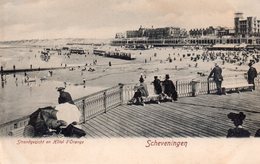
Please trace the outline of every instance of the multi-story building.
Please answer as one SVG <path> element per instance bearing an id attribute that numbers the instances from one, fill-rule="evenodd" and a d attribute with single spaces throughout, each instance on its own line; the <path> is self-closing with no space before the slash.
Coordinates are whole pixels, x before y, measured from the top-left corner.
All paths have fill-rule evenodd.
<path id="1" fill-rule="evenodd" d="M 211 26 L 209 27 L 205 29 L 206 28 L 198 29 L 191 29 L 189 32 L 190 36 L 193 37 L 209 36 L 211 36 L 209 35 L 214 36 L 216 35 L 216 30 Z"/>
<path id="2" fill-rule="evenodd" d="M 209 36 L 218 37 L 229 36 L 233 36 L 234 34 L 234 33 L 233 29 L 232 29 L 225 27 L 215 27 L 209 26 L 211 27 L 200 29 L 192 29 L 189 31 L 189 35 L 192 37 L 200 37 L 204 36 L 208 37 Z"/>
<path id="3" fill-rule="evenodd" d="M 174 38 L 187 37 L 187 33 L 185 29 L 183 29 L 176 27 L 172 27 L 154 28 L 144 28 L 140 27 L 138 30 L 128 31 L 126 31 L 126 38 L 137 38 L 137 37 L 141 38 L 141 37 L 145 38 L 154 39 L 161 39 Z"/>
<path id="4" fill-rule="evenodd" d="M 237 36 L 241 35 L 242 37 L 253 36 L 259 36 L 260 34 L 260 20 L 257 20 L 257 17 L 248 17 L 244 19 L 243 17 L 243 13 L 235 13 L 234 23 L 235 27 L 235 33 Z"/>
<path id="5" fill-rule="evenodd" d="M 116 33 L 116 34 L 115 38 L 120 39 L 125 38 L 125 36 L 126 38 L 125 33 Z"/>

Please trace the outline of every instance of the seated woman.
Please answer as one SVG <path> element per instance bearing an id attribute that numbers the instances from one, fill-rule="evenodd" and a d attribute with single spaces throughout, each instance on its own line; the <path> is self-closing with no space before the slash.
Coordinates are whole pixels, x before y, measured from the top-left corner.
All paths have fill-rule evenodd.
<path id="1" fill-rule="evenodd" d="M 166 96 L 165 101 L 167 101 L 170 97 L 170 101 L 175 100 L 173 101 L 177 101 L 178 95 L 174 84 L 172 80 L 170 80 L 170 76 L 167 74 L 166 73 L 165 79 L 162 83 L 163 88 L 165 96 Z"/>
<path id="2" fill-rule="evenodd" d="M 144 84 L 144 80 L 142 76 L 141 76 L 139 80 L 140 82 L 139 86 L 135 86 L 134 88 L 135 92 L 133 97 L 129 102 L 129 104 L 144 105 L 145 105 L 142 97 L 148 97 L 149 95 L 147 88 L 147 86 L 148 85 Z"/>
<path id="3" fill-rule="evenodd" d="M 243 121 L 246 117 L 243 112 L 238 113 L 240 114 L 232 113 L 232 112 L 227 115 L 229 119 L 231 119 L 233 122 L 235 126 L 235 128 L 229 129 L 228 132 L 227 136 L 228 138 L 231 137 L 250 137 L 250 132 L 242 127 Z"/>
<path id="4" fill-rule="evenodd" d="M 71 104 L 67 102 L 67 103 L 60 104 L 55 107 L 55 110 L 59 111 L 56 113 L 58 119 L 63 120 L 69 125 L 64 127 L 63 126 L 61 133 L 62 134 L 67 137 L 79 137 L 84 136 L 87 134 L 82 129 L 80 125 L 81 120 L 82 120 L 80 111 L 79 110 L 76 105 Z"/>
<path id="5" fill-rule="evenodd" d="M 40 108 L 31 114 L 30 117 L 28 124 L 25 128 L 23 133 L 24 137 L 43 137 L 49 135 L 51 135 L 51 129 L 55 130 L 59 129 L 60 126 L 66 126 L 67 124 L 66 122 L 62 120 L 58 120 L 56 114 L 57 114 L 57 110 L 53 107 L 49 106 L 48 107 Z"/>
<path id="6" fill-rule="evenodd" d="M 152 83 L 154 87 L 155 93 L 156 94 L 162 94 L 162 88 L 160 79 L 158 79 L 158 76 L 154 76 L 154 81 Z"/>
<path id="7" fill-rule="evenodd" d="M 65 103 L 63 104 L 57 105 L 55 108 L 50 106 L 44 108 L 40 108 L 36 111 L 30 115 L 30 119 L 28 125 L 25 127 L 24 132 L 24 137 L 43 137 L 52 136 L 56 134 L 62 134 L 67 137 L 79 137 L 84 136 L 87 134 L 83 130 L 75 126 L 80 123 L 80 113 L 75 105 L 69 103 Z"/>

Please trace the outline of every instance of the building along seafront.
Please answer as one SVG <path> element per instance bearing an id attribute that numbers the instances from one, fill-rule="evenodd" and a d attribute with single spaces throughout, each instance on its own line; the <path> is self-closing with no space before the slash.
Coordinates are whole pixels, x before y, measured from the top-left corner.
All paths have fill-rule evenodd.
<path id="1" fill-rule="evenodd" d="M 254 48 L 260 48 L 260 21 L 255 17 L 250 16 L 245 19 L 243 17 L 243 13 L 235 13 L 234 20 L 234 28 L 220 27 L 216 27 L 210 26 L 207 28 L 195 29 L 190 29 L 188 33 L 186 29 L 178 27 L 144 28 L 141 26 L 138 30 L 134 30 L 126 31 L 126 33 L 117 33 L 115 39 L 111 40 L 111 45 L 116 46 L 131 46 L 150 45 L 145 47 L 160 46 L 212 46 L 216 44 L 234 44 L 238 45 L 243 44 L 249 45 Z"/>

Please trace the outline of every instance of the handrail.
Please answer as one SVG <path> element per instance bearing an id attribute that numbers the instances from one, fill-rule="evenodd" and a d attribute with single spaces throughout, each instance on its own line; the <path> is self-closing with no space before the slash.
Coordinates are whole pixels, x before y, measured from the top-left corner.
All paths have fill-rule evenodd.
<path id="1" fill-rule="evenodd" d="M 138 83 L 130 83 L 126 84 L 120 84 L 116 86 L 85 96 L 74 100 L 75 104 L 80 110 L 82 114 L 82 121 L 83 123 L 100 114 L 108 112 L 111 109 L 126 103 L 133 97 L 134 93 L 134 86 Z M 183 97 L 200 95 L 212 93 L 216 91 L 216 85 L 212 79 L 203 79 L 198 82 L 193 83 L 192 80 L 185 80 L 187 81 L 181 80 L 175 81 L 176 87 L 179 97 Z M 7 136 L 10 131 L 14 129 L 23 127 L 27 125 L 29 120 L 29 116 L 25 116 L 0 125 L 0 136 Z M 260 87 L 260 77 L 255 79 L 255 83 L 256 87 Z"/>

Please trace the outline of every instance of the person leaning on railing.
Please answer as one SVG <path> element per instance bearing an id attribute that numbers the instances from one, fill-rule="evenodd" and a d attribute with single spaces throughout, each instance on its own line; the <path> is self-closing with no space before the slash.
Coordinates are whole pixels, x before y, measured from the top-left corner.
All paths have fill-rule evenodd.
<path id="1" fill-rule="evenodd" d="M 212 77 L 213 74 L 213 79 L 216 84 L 217 89 L 217 93 L 218 95 L 222 95 L 222 80 L 223 82 L 222 69 L 217 65 L 219 64 L 215 63 L 215 66 L 210 73 L 208 77 L 208 79 Z"/>

